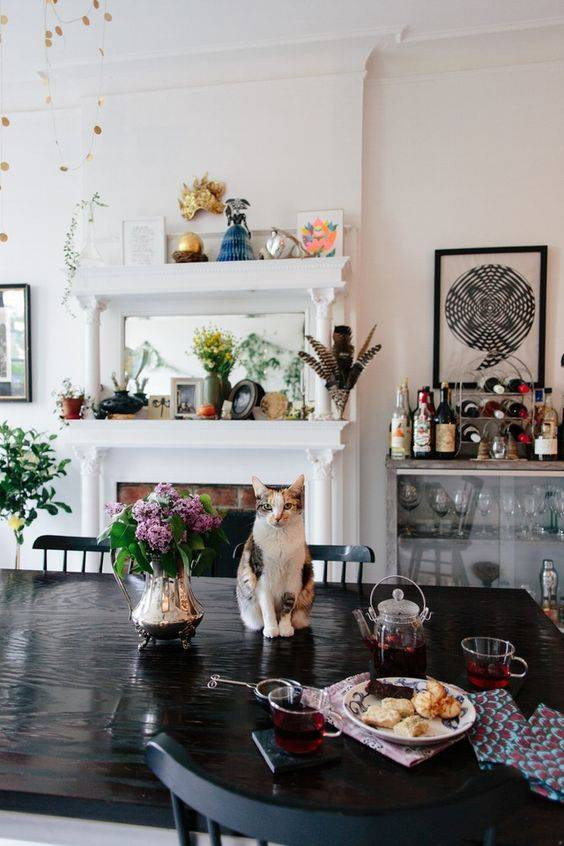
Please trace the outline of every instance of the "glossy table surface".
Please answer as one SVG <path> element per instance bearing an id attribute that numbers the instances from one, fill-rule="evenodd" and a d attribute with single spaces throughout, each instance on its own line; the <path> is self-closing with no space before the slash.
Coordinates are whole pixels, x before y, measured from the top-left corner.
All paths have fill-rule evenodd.
<path id="1" fill-rule="evenodd" d="M 233 580 L 197 578 L 193 586 L 207 613 L 187 654 L 175 642 L 137 652 L 137 635 L 128 620 L 124 600 L 112 576 L 4 571 L 0 572 L 0 808 L 167 826 L 173 825 L 168 796 L 144 764 L 143 747 L 152 734 L 165 730 L 187 745 L 195 759 L 222 780 L 259 795 L 325 806 L 329 801 L 345 808 L 399 807 L 442 797 L 479 771 L 472 750 L 466 739 L 409 771 L 345 736 L 342 742 L 342 760 L 334 766 L 272 777 L 251 739 L 252 729 L 269 727 L 269 719 L 248 690 L 224 686 L 211 691 L 205 685 L 211 673 L 248 681 L 270 676 L 290 676 L 310 685 L 324 686 L 368 668 L 368 656 L 350 611 L 368 602 L 368 586 L 360 597 L 356 586 L 317 586 L 312 630 L 299 632 L 294 638 L 264 641 L 261 634 L 244 631 L 235 607 Z M 447 681 L 456 681 L 464 668 L 459 646 L 462 636 L 473 634 L 495 635 L 510 639 L 531 669 L 516 699 L 527 717 L 541 701 L 562 711 L 564 704 L 564 638 L 524 591 L 442 587 L 425 589 L 433 618 L 426 625 L 429 650 L 429 673 Z M 500 843 L 547 846 L 561 842 L 562 808 L 532 795 L 527 804 L 500 832 Z M 131 592 L 140 592 L 139 580 L 130 579 Z"/>

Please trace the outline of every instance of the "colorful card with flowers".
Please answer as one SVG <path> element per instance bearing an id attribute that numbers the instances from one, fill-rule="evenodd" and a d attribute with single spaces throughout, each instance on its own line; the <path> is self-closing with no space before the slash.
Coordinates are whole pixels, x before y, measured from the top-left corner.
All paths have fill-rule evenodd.
<path id="1" fill-rule="evenodd" d="M 297 236 L 300 243 L 306 251 L 308 257 L 331 257 L 343 255 L 343 210 L 321 210 L 323 211 L 299 212 L 297 216 Z"/>

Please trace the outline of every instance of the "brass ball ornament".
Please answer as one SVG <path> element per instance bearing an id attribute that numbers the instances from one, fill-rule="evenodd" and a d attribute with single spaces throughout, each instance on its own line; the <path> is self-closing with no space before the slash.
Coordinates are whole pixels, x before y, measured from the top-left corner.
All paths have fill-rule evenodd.
<path id="1" fill-rule="evenodd" d="M 190 252 L 195 254 L 199 254 L 203 252 L 204 245 L 200 236 L 194 232 L 189 231 L 180 236 L 178 243 L 177 250 L 181 252 Z"/>

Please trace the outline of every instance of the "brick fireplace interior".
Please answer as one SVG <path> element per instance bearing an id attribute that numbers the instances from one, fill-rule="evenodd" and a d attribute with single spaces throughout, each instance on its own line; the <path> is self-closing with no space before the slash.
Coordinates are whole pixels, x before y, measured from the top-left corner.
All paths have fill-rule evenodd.
<path id="1" fill-rule="evenodd" d="M 173 483 L 178 490 L 196 494 L 208 494 L 220 511 L 225 512 L 223 526 L 229 541 L 218 555 L 213 566 L 213 575 L 231 577 L 235 575 L 237 563 L 233 559 L 233 552 L 237 544 L 245 541 L 251 531 L 255 510 L 255 498 L 252 486 L 227 484 L 211 485 L 200 485 Z M 117 483 L 117 500 L 125 504 L 131 504 L 149 494 L 157 483 Z"/>

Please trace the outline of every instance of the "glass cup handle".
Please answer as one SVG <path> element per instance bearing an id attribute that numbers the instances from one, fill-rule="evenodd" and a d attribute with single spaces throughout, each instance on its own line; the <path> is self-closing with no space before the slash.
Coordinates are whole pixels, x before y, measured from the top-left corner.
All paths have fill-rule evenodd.
<path id="1" fill-rule="evenodd" d="M 510 676 L 516 678 L 522 678 L 526 676 L 528 669 L 528 664 L 524 659 L 520 657 L 514 656 L 511 660 L 510 665 L 511 667 L 511 662 L 519 662 L 524 666 L 524 671 L 520 673 L 516 673 L 510 672 Z"/>
<path id="2" fill-rule="evenodd" d="M 335 726 L 334 730 L 330 730 L 324 729 L 323 733 L 324 737 L 335 738 L 341 736 L 342 732 L 343 719 L 337 712 L 329 711 L 325 717 Z"/>

